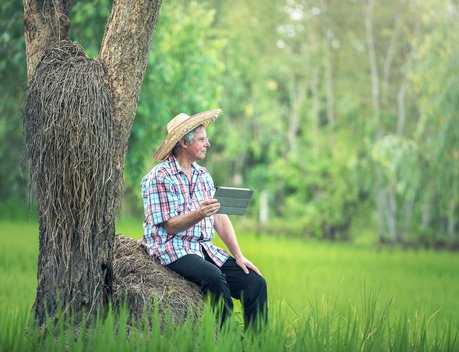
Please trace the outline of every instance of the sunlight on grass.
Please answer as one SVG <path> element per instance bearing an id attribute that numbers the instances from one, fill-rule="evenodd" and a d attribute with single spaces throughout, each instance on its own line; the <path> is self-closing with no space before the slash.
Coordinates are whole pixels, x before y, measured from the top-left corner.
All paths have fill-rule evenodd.
<path id="1" fill-rule="evenodd" d="M 436 346 L 441 350 L 453 345 L 459 328 L 458 312 L 459 308 L 459 256 L 453 253 L 426 251 L 404 251 L 396 249 L 379 250 L 370 247 L 302 241 L 298 239 L 275 238 L 248 234 L 239 234 L 239 241 L 245 253 L 262 271 L 268 283 L 270 310 L 270 323 L 263 337 L 268 342 L 261 342 L 259 338 L 245 337 L 243 342 L 247 351 L 301 350 L 305 345 L 311 350 L 332 350 L 341 346 L 348 346 L 347 350 L 429 350 Z M 1 343 L 14 349 L 24 337 L 23 332 L 35 298 L 38 245 L 38 229 L 36 224 L 27 223 L 1 222 L 0 243 L 0 305 L 2 338 Z M 177 341 L 177 350 L 211 350 L 217 344 L 225 350 L 238 350 L 226 341 L 237 338 L 234 331 L 219 336 L 216 341 L 200 334 L 194 341 L 183 341 L 191 326 L 170 330 L 169 337 Z M 142 224 L 133 220 L 125 220 L 117 222 L 117 233 L 136 238 L 141 238 Z M 133 341 L 124 342 L 117 338 L 110 340 L 108 333 L 95 342 L 97 346 L 132 346 Z M 157 345 L 160 351 L 172 348 L 171 344 L 153 345 L 145 335 L 136 345 L 140 351 Z M 36 342 L 31 341 L 30 349 L 37 350 Z"/>

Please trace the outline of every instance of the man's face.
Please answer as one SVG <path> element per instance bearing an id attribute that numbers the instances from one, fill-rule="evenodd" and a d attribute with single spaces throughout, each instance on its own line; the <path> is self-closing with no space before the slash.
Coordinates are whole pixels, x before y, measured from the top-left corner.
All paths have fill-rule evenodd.
<path id="1" fill-rule="evenodd" d="M 187 145 L 187 151 L 191 160 L 202 160 L 205 158 L 207 149 L 211 146 L 207 137 L 205 128 L 201 127 L 196 130 L 194 140 L 192 144 Z"/>

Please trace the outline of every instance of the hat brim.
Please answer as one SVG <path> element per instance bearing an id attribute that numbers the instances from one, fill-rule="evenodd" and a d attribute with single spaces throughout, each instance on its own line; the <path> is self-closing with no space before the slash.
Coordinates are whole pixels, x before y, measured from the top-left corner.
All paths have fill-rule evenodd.
<path id="1" fill-rule="evenodd" d="M 215 109 L 213 110 L 205 111 L 191 116 L 185 121 L 174 128 L 166 137 L 156 152 L 153 156 L 153 160 L 160 161 L 164 161 L 168 156 L 174 147 L 177 143 L 182 138 L 188 133 L 197 127 L 201 125 L 205 127 L 209 126 L 212 123 L 224 112 L 220 109 Z"/>

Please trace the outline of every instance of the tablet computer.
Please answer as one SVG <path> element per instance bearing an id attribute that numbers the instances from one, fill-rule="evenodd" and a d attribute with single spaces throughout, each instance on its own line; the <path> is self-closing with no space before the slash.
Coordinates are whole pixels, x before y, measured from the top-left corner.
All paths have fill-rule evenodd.
<path id="1" fill-rule="evenodd" d="M 214 195 L 214 198 L 218 199 L 220 204 L 220 208 L 217 214 L 240 215 L 244 215 L 246 211 L 248 205 L 254 191 L 248 188 L 244 188 L 226 187 L 218 186 Z"/>

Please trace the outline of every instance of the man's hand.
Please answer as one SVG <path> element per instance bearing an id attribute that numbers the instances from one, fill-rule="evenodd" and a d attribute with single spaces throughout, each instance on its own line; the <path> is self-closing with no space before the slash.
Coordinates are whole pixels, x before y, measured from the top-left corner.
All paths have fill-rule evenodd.
<path id="1" fill-rule="evenodd" d="M 259 275 L 262 276 L 261 272 L 259 270 L 252 262 L 247 259 L 242 255 L 238 257 L 236 257 L 236 263 L 241 267 L 245 274 L 249 274 L 249 270 L 247 269 L 250 269 L 254 271 Z"/>
<path id="2" fill-rule="evenodd" d="M 252 262 L 245 258 L 238 244 L 234 230 L 228 215 L 224 214 L 217 214 L 215 217 L 214 227 L 221 238 L 236 260 L 237 265 L 245 272 L 243 273 L 249 274 L 249 268 L 255 272 L 259 275 L 262 276 L 260 271 Z"/>
<path id="3" fill-rule="evenodd" d="M 198 209 L 199 214 L 203 217 L 207 217 L 216 214 L 220 207 L 220 204 L 217 199 L 213 198 L 211 198 L 206 200 L 201 203 Z"/>
<path id="4" fill-rule="evenodd" d="M 213 215 L 219 210 L 220 206 L 218 200 L 213 198 L 202 202 L 197 210 L 173 217 L 166 221 L 162 224 L 166 230 L 168 234 L 173 235 L 183 231 L 187 230 L 201 221 L 206 217 Z"/>

